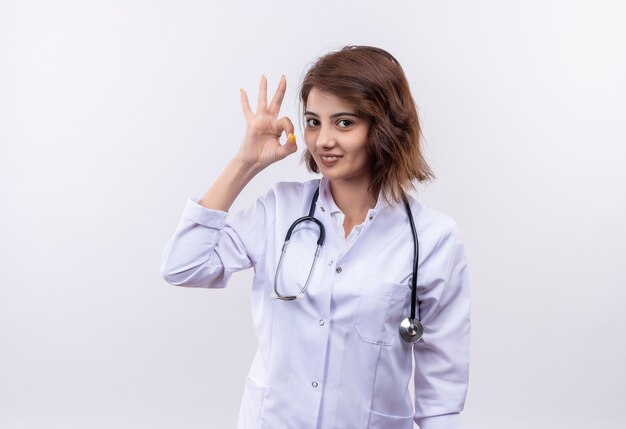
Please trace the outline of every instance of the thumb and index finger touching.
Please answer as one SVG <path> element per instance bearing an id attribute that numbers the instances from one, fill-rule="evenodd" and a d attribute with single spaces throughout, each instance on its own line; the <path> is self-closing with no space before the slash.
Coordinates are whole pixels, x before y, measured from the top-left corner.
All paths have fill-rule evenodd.
<path id="1" fill-rule="evenodd" d="M 277 122 L 280 130 L 284 131 L 287 136 L 287 142 L 281 145 L 277 149 L 278 154 L 283 158 L 292 153 L 297 152 L 296 137 L 294 131 L 294 126 L 291 120 L 287 117 L 281 117 Z"/>

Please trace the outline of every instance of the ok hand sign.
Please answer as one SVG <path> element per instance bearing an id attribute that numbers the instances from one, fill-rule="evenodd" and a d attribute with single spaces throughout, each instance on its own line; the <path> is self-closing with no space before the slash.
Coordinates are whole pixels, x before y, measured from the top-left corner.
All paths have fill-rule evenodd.
<path id="1" fill-rule="evenodd" d="M 297 151 L 296 141 L 293 124 L 288 117 L 277 118 L 282 103 L 286 88 L 286 78 L 282 75 L 278 87 L 268 107 L 267 100 L 267 79 L 263 75 L 260 81 L 257 108 L 255 114 L 251 109 L 246 92 L 241 89 L 241 103 L 246 122 L 245 135 L 238 154 L 239 159 L 247 166 L 255 170 L 259 171 L 271 164 Z M 284 132 L 287 136 L 287 141 L 281 145 L 279 138 Z"/>

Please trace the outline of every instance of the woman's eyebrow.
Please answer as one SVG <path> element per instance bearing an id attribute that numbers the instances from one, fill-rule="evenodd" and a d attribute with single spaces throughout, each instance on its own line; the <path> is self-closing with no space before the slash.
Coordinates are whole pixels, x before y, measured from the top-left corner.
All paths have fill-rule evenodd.
<path id="1" fill-rule="evenodd" d="M 329 117 L 334 118 L 342 116 L 348 116 L 359 117 L 359 115 L 355 113 L 351 112 L 340 112 L 333 114 Z M 319 117 L 319 115 L 313 112 L 307 111 L 306 112 L 305 110 L 304 115 L 308 115 L 312 116 Z"/>

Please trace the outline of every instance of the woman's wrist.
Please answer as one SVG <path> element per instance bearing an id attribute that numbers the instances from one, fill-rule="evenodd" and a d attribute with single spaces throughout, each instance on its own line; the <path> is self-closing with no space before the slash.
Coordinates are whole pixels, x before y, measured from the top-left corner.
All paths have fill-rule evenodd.
<path id="1" fill-rule="evenodd" d="M 254 161 L 246 160 L 239 152 L 230 162 L 229 164 L 232 164 L 232 167 L 245 177 L 250 177 L 250 179 L 260 172 L 266 167 L 259 165 L 258 161 Z"/>

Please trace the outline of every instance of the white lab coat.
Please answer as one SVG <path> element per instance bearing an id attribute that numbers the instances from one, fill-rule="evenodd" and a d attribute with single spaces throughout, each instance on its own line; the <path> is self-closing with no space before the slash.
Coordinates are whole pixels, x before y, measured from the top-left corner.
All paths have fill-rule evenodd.
<path id="1" fill-rule="evenodd" d="M 242 429 L 276 429 L 359 428 L 410 429 L 416 421 L 422 429 L 458 429 L 467 387 L 469 354 L 470 300 L 466 256 L 454 221 L 410 198 L 420 245 L 418 291 L 424 335 L 414 346 L 405 343 L 398 337 L 398 324 L 410 311 L 410 282 L 412 273 L 413 241 L 407 214 L 402 204 L 390 206 L 380 197 L 375 208 L 370 210 L 363 225 L 356 227 L 346 240 L 343 235 L 343 215 L 335 205 L 326 180 L 301 183 L 279 183 L 248 209 L 230 216 L 224 212 L 206 209 L 189 199 L 177 230 L 165 249 L 162 267 L 164 278 L 173 285 L 214 288 L 225 287 L 232 272 L 253 267 L 255 272 L 251 293 L 253 320 L 259 345 L 244 391 L 238 427 Z M 283 301 L 272 298 L 275 272 L 286 232 L 294 220 L 307 214 L 313 193 L 318 186 L 321 190 L 314 216 L 325 225 L 326 237 L 304 298 L 294 301 Z M 279 293 L 296 294 L 304 284 L 313 259 L 318 233 L 317 227 L 308 221 L 294 232 L 278 279 Z M 412 371 L 412 357 L 415 361 L 415 403 L 411 402 L 408 386 Z"/>

